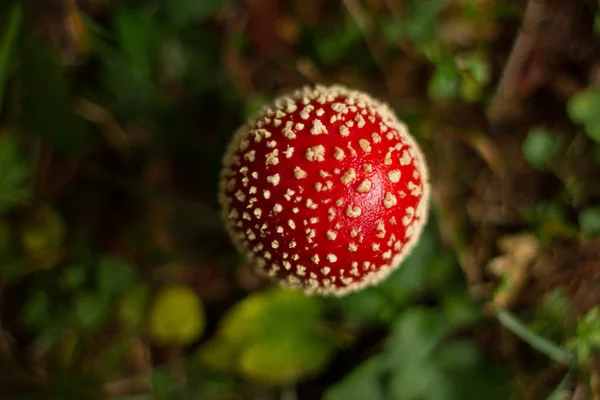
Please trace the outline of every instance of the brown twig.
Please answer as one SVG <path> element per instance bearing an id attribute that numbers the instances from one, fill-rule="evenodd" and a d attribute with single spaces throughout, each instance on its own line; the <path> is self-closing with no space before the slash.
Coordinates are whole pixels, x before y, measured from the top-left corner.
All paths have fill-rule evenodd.
<path id="1" fill-rule="evenodd" d="M 530 0 L 527 5 L 525 10 L 521 29 L 518 34 L 514 45 L 500 78 L 495 96 L 488 109 L 488 116 L 491 121 L 497 121 L 514 114 L 516 105 L 518 104 L 517 94 L 522 75 L 526 69 L 528 62 L 538 40 L 537 36 L 540 24 L 546 18 L 546 9 L 543 0 Z"/>

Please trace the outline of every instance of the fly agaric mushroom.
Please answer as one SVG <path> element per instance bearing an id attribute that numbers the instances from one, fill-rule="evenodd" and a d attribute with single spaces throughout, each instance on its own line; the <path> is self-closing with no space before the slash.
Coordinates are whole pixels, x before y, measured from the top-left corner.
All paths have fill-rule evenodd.
<path id="1" fill-rule="evenodd" d="M 330 87 L 305 88 L 279 98 L 271 105 L 267 105 L 250 121 L 236 132 L 224 156 L 219 197 L 228 232 L 239 251 L 248 256 L 257 269 L 288 287 L 300 288 L 309 293 L 340 296 L 377 283 L 389 275 L 410 252 L 418 240 L 427 217 L 429 192 L 428 173 L 421 150 L 389 107 L 364 93 L 337 85 Z"/>

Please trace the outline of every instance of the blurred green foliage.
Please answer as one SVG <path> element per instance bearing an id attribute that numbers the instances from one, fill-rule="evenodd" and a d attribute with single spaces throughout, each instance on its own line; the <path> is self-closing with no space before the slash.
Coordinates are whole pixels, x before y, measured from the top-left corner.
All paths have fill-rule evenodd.
<path id="1" fill-rule="evenodd" d="M 30 177 L 30 171 L 28 166 L 20 153 L 16 139 L 11 135 L 0 135 L 0 213 L 4 212 L 11 207 L 22 204 L 30 198 L 30 186 L 28 186 Z"/>
<path id="2" fill-rule="evenodd" d="M 588 361 L 593 352 L 600 350 L 600 308 L 595 306 L 585 314 L 585 315 L 578 323 L 576 333 L 567 343 L 568 348 L 574 351 L 578 362 L 583 363 Z"/>
<path id="3" fill-rule="evenodd" d="M 544 169 L 548 167 L 557 153 L 559 145 L 556 135 L 543 128 L 538 127 L 531 130 L 528 135 L 523 144 L 522 149 L 524 155 L 529 164 L 538 169 Z"/>
<path id="4" fill-rule="evenodd" d="M 502 373 L 496 369 L 488 369 L 477 350 L 472 344 L 457 340 L 443 340 L 457 327 L 443 313 L 426 308 L 414 307 L 403 312 L 392 326 L 391 334 L 382 353 L 370 358 L 338 384 L 330 389 L 325 396 L 325 400 L 352 399 L 390 399 L 406 400 L 429 399 L 506 399 L 509 391 Z"/>
<path id="5" fill-rule="evenodd" d="M 598 115 L 597 111 L 600 106 L 600 91 L 592 89 L 588 89 L 579 92 L 571 98 L 568 104 L 568 112 L 571 119 L 575 122 L 583 125 L 586 133 L 588 137 L 598 143 L 600 143 L 600 118 Z"/>
<path id="6" fill-rule="evenodd" d="M 325 303 L 322 299 L 307 296 L 301 292 L 278 288 L 273 288 L 263 292 L 253 294 L 243 300 L 230 309 L 221 322 L 217 336 L 212 339 L 200 350 L 199 357 L 206 364 L 220 370 L 229 370 L 239 372 L 251 379 L 275 383 L 293 382 L 321 371 L 327 364 L 339 343 L 332 331 L 328 333 L 324 319 Z"/>
<path id="7" fill-rule="evenodd" d="M 583 233 L 596 236 L 600 235 L 600 206 L 591 206 L 582 210 L 579 214 L 579 222 L 580 228 Z"/>

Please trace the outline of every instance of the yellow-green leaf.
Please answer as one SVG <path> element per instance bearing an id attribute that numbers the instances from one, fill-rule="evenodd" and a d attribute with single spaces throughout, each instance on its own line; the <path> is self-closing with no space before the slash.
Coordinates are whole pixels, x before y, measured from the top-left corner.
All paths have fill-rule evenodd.
<path id="1" fill-rule="evenodd" d="M 281 383 L 295 381 L 319 372 L 326 364 L 333 350 L 331 343 L 317 338 L 307 338 L 295 336 L 278 337 L 277 340 L 265 340 L 255 343 L 243 352 L 240 359 L 240 368 L 242 373 L 249 378 L 270 383 Z"/>
<path id="2" fill-rule="evenodd" d="M 161 290 L 158 294 L 151 308 L 150 321 L 150 333 L 154 341 L 162 344 L 179 345 L 187 345 L 199 338 L 205 327 L 204 309 L 200 299 L 194 291 L 188 287 L 181 285 L 172 285 Z"/>

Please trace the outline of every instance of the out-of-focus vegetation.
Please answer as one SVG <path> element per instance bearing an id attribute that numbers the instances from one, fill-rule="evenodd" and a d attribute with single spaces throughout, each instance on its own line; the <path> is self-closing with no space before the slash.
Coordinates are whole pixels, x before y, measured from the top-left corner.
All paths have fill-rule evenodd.
<path id="1" fill-rule="evenodd" d="M 600 84 L 596 0 L 331 0 L 4 0 L 0 5 L 0 399 L 298 399 L 357 400 L 581 399 L 599 398 L 600 300 Z M 343 298 L 321 298 L 275 287 L 253 274 L 231 245 L 220 222 L 216 193 L 221 154 L 236 127 L 278 93 L 306 84 L 337 82 L 363 90 L 389 102 L 424 147 L 432 177 L 433 206 L 428 226 L 413 253 L 391 277 L 379 285 Z"/>

